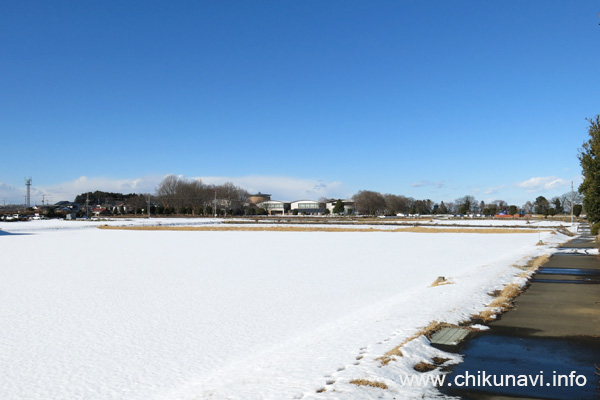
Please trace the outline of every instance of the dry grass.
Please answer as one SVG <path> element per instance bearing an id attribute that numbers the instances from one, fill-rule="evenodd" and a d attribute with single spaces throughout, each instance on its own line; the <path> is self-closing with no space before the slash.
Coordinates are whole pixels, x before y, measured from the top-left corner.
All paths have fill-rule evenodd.
<path id="1" fill-rule="evenodd" d="M 360 386 L 369 386 L 384 389 L 388 389 L 388 386 L 384 383 L 375 381 L 371 381 L 366 379 L 354 379 L 348 383 Z"/>
<path id="2" fill-rule="evenodd" d="M 432 287 L 447 285 L 455 283 L 451 281 L 442 276 L 440 276 L 429 286 Z"/>
<path id="3" fill-rule="evenodd" d="M 498 293 L 494 293 L 496 296 L 494 300 L 489 304 L 487 309 L 480 313 L 477 317 L 485 322 L 489 322 L 495 318 L 495 315 L 505 312 L 513 306 L 514 299 L 526 289 L 513 283 L 507 285 Z M 546 254 L 529 261 L 525 266 L 519 267 L 524 270 L 519 276 L 523 278 L 527 278 L 535 271 L 544 264 L 549 261 L 549 257 Z"/>
<path id="4" fill-rule="evenodd" d="M 331 227 L 310 227 L 288 226 L 163 226 L 159 225 L 147 226 L 117 226 L 101 225 L 97 228 L 112 230 L 173 231 L 252 231 L 297 232 L 389 232 L 432 233 L 468 233 L 491 234 L 533 233 L 539 232 L 536 230 L 529 229 L 497 228 L 447 228 L 411 227 L 391 229 L 381 229 L 376 227 L 372 227 L 368 229 Z"/>
<path id="5" fill-rule="evenodd" d="M 532 259 L 527 263 L 525 267 L 526 267 L 525 271 L 521 274 L 521 277 L 527 277 L 532 273 L 534 272 L 544 264 L 548 262 L 550 258 L 546 255 L 543 255 Z"/>
<path id="6" fill-rule="evenodd" d="M 422 373 L 431 371 L 436 369 L 438 367 L 434 365 L 433 364 L 422 361 L 418 363 L 412 368 L 415 370 Z"/>
<path id="7" fill-rule="evenodd" d="M 474 315 L 472 319 L 479 319 L 485 322 L 489 322 L 497 314 L 505 311 L 512 307 L 513 300 L 525 289 L 516 284 L 507 284 L 501 291 L 497 291 L 492 294 L 496 297 L 488 306 L 488 308 L 478 315 Z M 402 347 L 407 343 L 423 335 L 429 338 L 437 331 L 444 327 L 457 327 L 457 325 L 432 321 L 429 325 L 423 328 L 396 347 L 386 352 L 384 356 L 378 358 L 382 365 L 387 365 L 396 357 L 402 357 Z M 520 276 L 526 278 L 541 266 L 550 260 L 546 254 L 542 256 L 532 259 L 526 265 L 518 267 L 524 270 Z M 439 277 L 433 285 L 439 280 L 444 277 Z"/>
<path id="8" fill-rule="evenodd" d="M 438 366 L 441 365 L 450 360 L 449 358 L 437 357 L 433 357 L 432 360 L 433 363 Z"/>
<path id="9" fill-rule="evenodd" d="M 386 352 L 384 356 L 377 358 L 381 363 L 382 365 L 386 365 L 390 362 L 396 357 L 402 357 L 402 347 L 409 342 L 423 335 L 429 338 L 437 331 L 444 327 L 457 327 L 457 325 L 445 323 L 441 323 L 433 320 L 430 324 L 420 330 L 415 334 L 407 339 L 399 345 L 390 350 Z"/>
<path id="10" fill-rule="evenodd" d="M 576 234 L 563 227 L 560 227 L 556 230 L 560 233 L 566 235 L 570 237 L 574 237 L 575 235 Z"/>
<path id="11" fill-rule="evenodd" d="M 505 286 L 498 297 L 497 297 L 489 304 L 487 309 L 481 312 L 478 316 L 483 322 L 488 322 L 494 319 L 496 314 L 502 313 L 506 311 L 512 307 L 513 301 L 522 291 L 522 289 L 520 286 L 513 283 Z"/>

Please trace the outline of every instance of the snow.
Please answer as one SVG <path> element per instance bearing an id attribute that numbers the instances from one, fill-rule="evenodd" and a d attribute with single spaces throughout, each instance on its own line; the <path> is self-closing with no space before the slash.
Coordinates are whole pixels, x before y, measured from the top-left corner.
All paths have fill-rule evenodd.
<path id="1" fill-rule="evenodd" d="M 121 231 L 93 229 L 106 221 L 34 221 L 1 224 L 0 330 L 0 399 L 162 399 L 401 398 L 436 395 L 434 388 L 400 386 L 397 376 L 414 373 L 412 365 L 438 355 L 459 363 L 460 358 L 432 348 L 422 336 L 403 347 L 404 356 L 383 367 L 376 359 L 433 321 L 457 323 L 484 309 L 491 299 L 488 294 L 515 280 L 521 270 L 510 265 L 524 264 L 529 257 L 553 253 L 555 245 L 566 237 L 549 232 L 508 234 L 428 234 L 369 232 Z M 348 383 L 359 377 L 387 383 L 389 389 L 362 387 Z M 151 223 L 183 225 L 196 224 L 200 221 L 168 219 Z M 439 275 L 452 280 L 453 284 L 429 287 Z M 217 224 L 216 220 L 202 220 L 201 224 Z M 535 246 L 541 236 L 546 246 Z M 132 219 L 127 224 L 149 223 Z M 124 225 L 123 219 L 108 224 Z"/>

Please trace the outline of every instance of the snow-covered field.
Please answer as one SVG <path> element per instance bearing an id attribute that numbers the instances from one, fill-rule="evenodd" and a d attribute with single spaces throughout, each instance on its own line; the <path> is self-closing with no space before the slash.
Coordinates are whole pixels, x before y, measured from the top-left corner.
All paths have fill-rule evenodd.
<path id="1" fill-rule="evenodd" d="M 457 323 L 484 309 L 492 298 L 487 294 L 516 279 L 521 270 L 510 266 L 553 251 L 553 244 L 567 240 L 565 236 L 548 232 L 511 234 L 403 233 L 369 232 L 274 232 L 122 231 L 94 229 L 98 222 L 32 221 L 20 223 L 0 223 L 0 399 L 181 399 L 406 398 L 435 396 L 435 388 L 401 386 L 398 377 L 414 373 L 413 364 L 441 353 L 420 337 L 404 347 L 404 356 L 382 367 L 376 359 L 434 320 Z M 387 383 L 388 389 L 357 386 L 348 381 L 361 378 Z M 429 287 L 439 275 L 450 279 L 454 284 Z M 193 222 L 172 219 L 160 222 L 185 225 Z M 540 237 L 547 245 L 535 246 Z M 122 226 L 123 220 L 109 223 Z"/>

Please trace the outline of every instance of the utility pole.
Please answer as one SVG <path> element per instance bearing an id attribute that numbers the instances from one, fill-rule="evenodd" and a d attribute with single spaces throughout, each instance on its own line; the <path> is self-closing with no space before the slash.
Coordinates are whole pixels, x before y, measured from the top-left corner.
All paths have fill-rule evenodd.
<path id="1" fill-rule="evenodd" d="M 150 213 L 150 194 L 148 194 L 147 198 L 148 218 L 149 219 L 151 218 Z"/>

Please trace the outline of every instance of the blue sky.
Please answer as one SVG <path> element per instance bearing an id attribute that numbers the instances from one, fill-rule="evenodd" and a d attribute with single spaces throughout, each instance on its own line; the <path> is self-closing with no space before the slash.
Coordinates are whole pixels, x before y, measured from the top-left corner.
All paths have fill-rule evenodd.
<path id="1" fill-rule="evenodd" d="M 581 182 L 577 151 L 587 137 L 587 119 L 600 113 L 600 5 L 595 1 L 245 1 L 119 1 L 31 1 L 3 2 L 0 19 L 0 133 L 3 139 L 0 180 L 0 201 L 23 203 L 24 177 L 33 177 L 33 202 L 64 200 L 88 190 L 151 192 L 165 175 L 173 174 L 217 184 L 228 180 L 251 191 L 271 192 L 278 199 L 346 197 L 365 189 L 448 202 L 468 194 L 487 201 L 502 199 L 517 206 L 542 194 L 548 198 L 570 191 L 570 181 Z"/>

